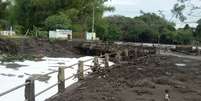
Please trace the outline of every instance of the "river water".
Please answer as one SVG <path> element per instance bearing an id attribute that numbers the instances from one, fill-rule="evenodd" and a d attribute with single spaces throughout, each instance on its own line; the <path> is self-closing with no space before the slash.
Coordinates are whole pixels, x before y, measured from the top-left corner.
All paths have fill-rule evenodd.
<path id="1" fill-rule="evenodd" d="M 81 60 L 87 60 L 92 58 L 94 57 L 88 56 L 84 57 L 78 58 L 55 58 L 45 57 L 43 58 L 39 61 L 29 61 L 29 60 L 22 62 L 17 61 L 15 62 L 9 62 L 0 64 L 0 93 L 1 93 L 26 82 L 24 81 L 31 76 L 29 75 L 39 75 L 47 73 L 53 71 L 58 70 L 58 67 L 61 65 L 69 66 L 76 63 Z M 36 80 L 35 83 L 35 92 L 36 94 L 41 91 L 51 86 L 56 83 L 57 83 L 57 73 L 53 74 L 48 76 L 51 77 L 47 80 L 40 81 Z M 0 101 L 24 101 L 24 87 L 21 88 L 8 94 L 4 96 L 0 97 Z M 36 101 L 43 101 L 48 98 L 57 93 L 57 86 L 50 90 L 37 97 L 36 96 Z M 78 66 L 73 66 L 75 67 L 65 69 L 65 78 L 69 77 L 74 74 L 76 74 Z M 77 80 L 76 78 L 69 79 L 71 80 L 66 81 L 66 87 L 69 86 L 74 83 L 78 81 Z M 91 68 L 87 65 L 93 65 L 93 62 L 91 61 L 84 63 L 84 69 L 86 69 Z M 85 71 L 85 75 L 92 71 L 90 70 L 86 72 Z M 114 64 L 110 62 L 110 66 Z"/>

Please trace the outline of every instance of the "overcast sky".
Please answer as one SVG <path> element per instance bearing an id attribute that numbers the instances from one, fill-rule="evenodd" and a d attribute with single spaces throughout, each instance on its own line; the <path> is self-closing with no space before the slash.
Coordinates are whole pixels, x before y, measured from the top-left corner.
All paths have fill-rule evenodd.
<path id="1" fill-rule="evenodd" d="M 165 13 L 165 17 L 168 21 L 171 18 L 172 14 L 171 15 L 171 10 L 176 2 L 178 1 L 176 0 L 112 0 L 108 2 L 107 1 L 106 5 L 114 6 L 115 7 L 115 11 L 113 12 L 109 12 L 105 13 L 105 16 L 112 15 L 122 15 L 126 16 L 131 17 L 139 16 L 140 14 L 140 10 L 143 10 L 145 12 L 153 12 L 159 14 L 159 10 L 163 11 L 164 15 Z M 183 27 L 185 24 L 178 21 L 179 20 L 173 19 L 174 22 L 177 23 L 177 27 Z M 190 17 L 186 22 L 194 22 L 199 18 L 194 18 Z M 196 24 L 194 23 L 188 23 L 192 26 L 196 26 Z"/>

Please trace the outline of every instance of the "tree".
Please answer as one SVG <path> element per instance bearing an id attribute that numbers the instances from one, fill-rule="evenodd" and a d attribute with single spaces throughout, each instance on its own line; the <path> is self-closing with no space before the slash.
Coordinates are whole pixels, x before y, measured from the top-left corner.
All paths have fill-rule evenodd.
<path id="1" fill-rule="evenodd" d="M 110 17 L 106 17 L 107 21 L 108 21 L 109 25 L 111 28 L 115 28 L 117 30 L 115 32 L 119 33 L 117 34 L 121 33 L 121 38 L 124 39 L 127 35 L 128 37 L 129 32 L 132 28 L 133 19 L 128 17 L 120 16 L 108 16 Z M 115 34 L 113 33 L 109 31 L 108 33 Z M 114 30 L 113 31 L 114 33 Z"/>
<path id="2" fill-rule="evenodd" d="M 12 11 L 14 11 L 13 15 L 12 15 L 15 19 L 15 23 L 24 27 L 25 31 L 29 29 L 30 30 L 32 30 L 34 26 L 41 27 L 43 26 L 43 23 L 44 21 L 47 17 L 56 13 L 56 8 L 58 4 L 57 4 L 56 0 L 15 0 L 14 5 L 12 8 Z"/>
<path id="3" fill-rule="evenodd" d="M 12 7 L 15 12 L 14 13 L 12 16 L 14 16 L 16 23 L 16 24 L 24 26 L 24 28 L 25 30 L 30 29 L 28 30 L 33 30 L 33 26 L 39 27 L 43 28 L 46 19 L 51 16 L 55 17 L 56 14 L 62 13 L 66 15 L 71 22 L 72 20 L 72 28 L 74 31 L 78 31 L 83 32 L 88 31 L 91 29 L 92 13 L 93 12 L 92 10 L 93 6 L 96 13 L 95 15 L 96 21 L 101 20 L 104 12 L 113 9 L 112 7 L 108 7 L 103 4 L 108 0 L 15 0 L 14 6 Z"/>
<path id="4" fill-rule="evenodd" d="M 168 22 L 167 20 L 153 13 L 143 13 L 143 15 L 138 17 L 134 18 L 134 20 L 138 20 L 138 22 L 140 21 L 144 22 L 144 25 L 143 26 L 139 28 L 139 27 L 136 28 L 137 30 L 142 29 L 142 31 L 138 34 L 142 34 L 146 35 L 146 38 L 150 37 L 149 38 L 151 39 L 147 39 L 143 38 L 139 39 L 142 41 L 151 42 L 158 42 L 159 39 L 158 39 L 161 35 L 165 36 L 170 33 L 167 32 L 174 32 L 175 30 L 174 26 L 176 25 L 173 23 Z M 141 24 L 136 24 L 136 26 L 138 26 Z M 162 42 L 166 43 L 168 42 L 164 41 Z M 150 33 L 149 34 L 149 35 L 146 34 Z M 140 35 L 141 37 L 143 36 L 141 35 Z"/>
<path id="5" fill-rule="evenodd" d="M 69 17 L 62 13 L 60 14 L 58 14 L 50 16 L 45 20 L 45 25 L 48 31 L 49 30 L 64 29 L 69 29 L 71 26 L 71 22 L 69 18 L 67 18 Z"/>
<path id="6" fill-rule="evenodd" d="M 199 2 L 201 1 L 199 0 L 176 0 L 178 1 L 175 5 L 172 10 L 173 16 L 173 17 L 177 16 L 175 17 L 181 19 L 179 20 L 183 22 L 189 17 L 199 17 L 201 16 L 199 12 L 201 11 L 201 6 Z"/>
<path id="7" fill-rule="evenodd" d="M 125 41 L 140 42 L 158 42 L 158 39 L 160 35 L 161 35 L 165 36 L 162 38 L 167 38 L 167 39 L 162 41 L 165 43 L 170 43 L 174 41 L 170 40 L 171 37 L 172 39 L 174 32 L 175 34 L 176 30 L 174 27 L 176 25 L 167 21 L 163 18 L 153 13 L 142 13 L 144 14 L 138 17 L 132 18 L 121 16 L 112 16 L 106 17 L 107 20 L 109 24 L 109 28 L 115 28 L 112 30 L 108 30 L 108 33 L 112 35 L 118 35 L 120 39 Z"/>
<path id="8" fill-rule="evenodd" d="M 175 17 L 179 19 L 179 20 L 183 22 L 184 21 L 187 19 L 184 15 L 183 13 L 183 9 L 184 10 L 186 6 L 182 3 L 183 4 L 176 3 L 171 11 L 173 14 L 171 19 L 170 20 L 170 21 Z"/>
<path id="9" fill-rule="evenodd" d="M 198 25 L 195 31 L 194 35 L 196 40 L 200 42 L 201 42 L 201 20 L 199 20 L 198 23 Z"/>
<path id="10" fill-rule="evenodd" d="M 0 29 L 3 29 L 7 27 L 7 29 L 9 24 L 6 18 L 8 16 L 8 12 L 6 11 L 9 9 L 7 9 L 10 4 L 10 2 L 6 0 L 7 1 L 0 0 Z"/>
<path id="11" fill-rule="evenodd" d="M 176 42 L 179 44 L 188 44 L 192 43 L 193 39 L 193 34 L 191 30 L 178 29 L 177 31 L 176 38 Z"/>
<path id="12" fill-rule="evenodd" d="M 6 17 L 7 15 L 7 7 L 9 6 L 10 2 L 6 0 L 7 1 L 1 0 L 0 1 L 0 18 L 2 19 Z"/>

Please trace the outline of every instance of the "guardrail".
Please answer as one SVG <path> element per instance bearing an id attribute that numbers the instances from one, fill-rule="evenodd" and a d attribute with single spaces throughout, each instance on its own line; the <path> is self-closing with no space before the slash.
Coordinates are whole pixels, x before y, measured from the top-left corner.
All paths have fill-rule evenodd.
<path id="1" fill-rule="evenodd" d="M 104 55 L 99 57 L 97 56 L 93 58 L 83 61 L 79 61 L 79 62 L 69 66 L 65 67 L 63 66 L 59 67 L 57 71 L 53 71 L 40 76 L 33 78 L 35 77 L 31 77 L 27 79 L 26 79 L 25 83 L 10 89 L 4 92 L 0 93 L 0 97 L 1 97 L 20 88 L 25 87 L 24 98 L 25 96 L 25 101 L 35 101 L 35 98 L 39 96 L 49 90 L 56 86 L 58 86 L 58 93 L 63 93 L 65 89 L 65 81 L 66 81 L 74 77 L 77 77 L 79 81 L 84 79 L 84 72 L 85 72 L 91 69 L 93 72 L 97 71 L 100 67 L 99 59 L 97 58 L 103 58 L 104 65 L 103 69 L 107 70 L 108 68 L 109 70 L 109 57 L 115 55 L 115 59 L 116 63 L 120 63 L 120 60 L 121 62 L 123 56 L 121 56 L 123 52 L 123 55 L 124 53 L 124 59 L 128 59 L 129 57 L 129 53 L 128 49 L 126 49 L 122 52 L 120 50 L 115 53 L 107 54 L 107 53 Z M 58 77 L 57 75 L 58 82 L 47 88 L 43 90 L 36 94 L 35 93 L 35 80 L 36 80 L 44 76 L 47 76 L 51 74 L 57 73 L 58 71 Z M 65 78 L 65 69 L 78 65 L 78 69 L 77 74 L 73 74 L 72 76 Z M 84 71 L 84 63 L 89 61 L 93 61 L 94 64 L 92 68 L 86 69 Z M 136 51 L 135 54 L 136 55 L 135 58 L 138 54 L 137 53 L 138 50 L 134 50 Z M 147 52 L 143 51 L 143 54 Z"/>

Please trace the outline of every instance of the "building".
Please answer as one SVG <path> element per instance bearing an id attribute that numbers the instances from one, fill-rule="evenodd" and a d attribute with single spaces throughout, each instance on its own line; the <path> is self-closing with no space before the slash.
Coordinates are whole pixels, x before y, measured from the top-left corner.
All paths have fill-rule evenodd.
<path id="1" fill-rule="evenodd" d="M 96 40 L 96 33 L 94 32 L 86 32 L 85 35 L 85 40 Z"/>
<path id="2" fill-rule="evenodd" d="M 72 38 L 72 30 L 66 30 L 58 29 L 55 31 L 49 31 L 49 38 L 60 39 L 66 39 L 71 40 Z"/>

